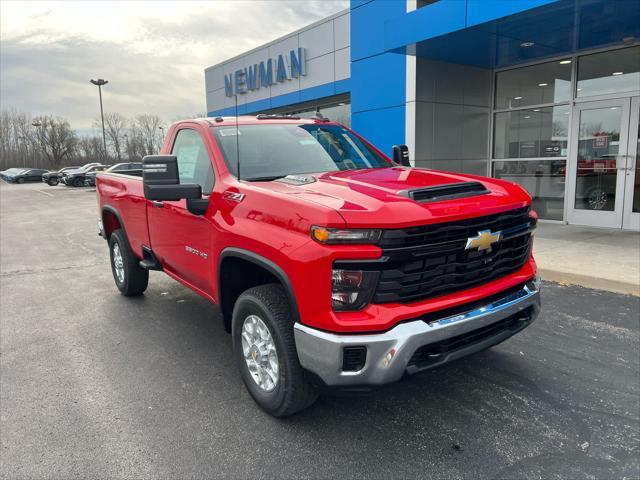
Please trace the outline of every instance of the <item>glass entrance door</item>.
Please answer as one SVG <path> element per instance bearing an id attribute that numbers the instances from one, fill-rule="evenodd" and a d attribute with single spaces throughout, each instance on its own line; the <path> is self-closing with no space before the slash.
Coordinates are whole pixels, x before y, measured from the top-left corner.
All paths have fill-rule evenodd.
<path id="1" fill-rule="evenodd" d="M 571 143 L 569 164 L 568 219 L 570 223 L 615 228 L 621 228 L 623 224 L 623 213 L 625 205 L 625 185 L 628 181 L 627 168 L 631 101 L 630 97 L 620 99 L 596 101 L 576 104 L 573 109 Z"/>
<path id="2" fill-rule="evenodd" d="M 625 198 L 623 210 L 623 228 L 635 230 L 640 230 L 640 97 L 634 97 L 631 103 L 629 137 L 626 161 L 625 180 Z"/>

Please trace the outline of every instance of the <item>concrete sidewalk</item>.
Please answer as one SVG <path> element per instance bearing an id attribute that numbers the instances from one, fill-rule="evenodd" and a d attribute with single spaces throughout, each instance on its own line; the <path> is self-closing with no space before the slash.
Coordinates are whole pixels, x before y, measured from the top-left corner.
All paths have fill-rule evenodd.
<path id="1" fill-rule="evenodd" d="M 586 287 L 627 294 L 640 295 L 640 232 L 574 226 L 540 222 L 536 231 L 534 243 L 534 255 L 543 279 L 563 283 L 580 285 Z"/>

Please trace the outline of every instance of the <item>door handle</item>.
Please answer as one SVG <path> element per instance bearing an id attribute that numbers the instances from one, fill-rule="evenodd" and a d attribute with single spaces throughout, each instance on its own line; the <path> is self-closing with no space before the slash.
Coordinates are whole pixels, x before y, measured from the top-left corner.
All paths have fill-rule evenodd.
<path id="1" fill-rule="evenodd" d="M 153 200 L 152 203 L 154 207 L 159 208 L 164 208 L 164 203 L 161 201 L 159 201 Z"/>

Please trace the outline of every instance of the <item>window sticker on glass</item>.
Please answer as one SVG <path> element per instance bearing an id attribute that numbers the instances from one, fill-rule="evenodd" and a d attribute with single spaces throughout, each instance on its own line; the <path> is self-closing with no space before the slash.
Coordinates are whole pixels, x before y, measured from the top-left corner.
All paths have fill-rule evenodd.
<path id="1" fill-rule="evenodd" d="M 179 173 L 180 177 L 184 177 L 193 178 L 195 173 L 195 169 L 199 153 L 200 148 L 197 144 L 192 146 L 184 146 L 180 148 L 177 156 L 178 158 L 178 165 Z"/>
<path id="2" fill-rule="evenodd" d="M 313 139 L 303 139 L 298 142 L 302 145 L 315 145 L 318 143 Z"/>
<path id="3" fill-rule="evenodd" d="M 225 136 L 235 136 L 241 133 L 235 128 L 231 129 L 231 128 L 228 129 L 220 129 L 219 132 L 220 136 L 224 137 Z"/>

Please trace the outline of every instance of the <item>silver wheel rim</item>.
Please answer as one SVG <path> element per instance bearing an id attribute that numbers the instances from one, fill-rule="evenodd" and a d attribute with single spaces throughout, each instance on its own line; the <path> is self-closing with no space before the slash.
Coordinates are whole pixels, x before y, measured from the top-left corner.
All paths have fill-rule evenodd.
<path id="1" fill-rule="evenodd" d="M 257 315 L 249 315 L 244 321 L 242 328 L 242 350 L 248 370 L 252 378 L 261 390 L 269 392 L 275 389 L 278 383 L 279 375 L 279 364 L 277 352 L 273 338 L 269 330 L 263 321 Z"/>
<path id="2" fill-rule="evenodd" d="M 602 190 L 594 190 L 590 195 L 588 201 L 590 208 L 596 210 L 600 210 L 604 208 L 607 202 L 608 195 Z"/>
<path id="3" fill-rule="evenodd" d="M 119 283 L 123 283 L 125 278 L 124 264 L 122 256 L 119 245 L 116 242 L 113 247 L 113 259 L 114 269 L 116 273 Z"/>

